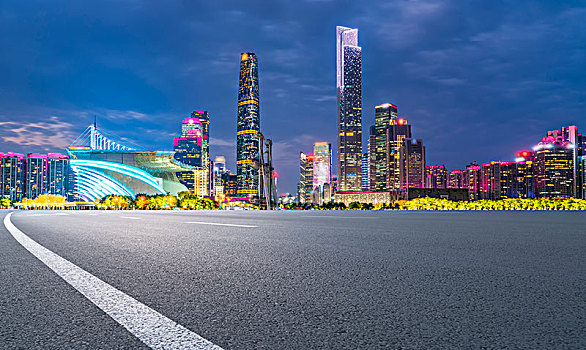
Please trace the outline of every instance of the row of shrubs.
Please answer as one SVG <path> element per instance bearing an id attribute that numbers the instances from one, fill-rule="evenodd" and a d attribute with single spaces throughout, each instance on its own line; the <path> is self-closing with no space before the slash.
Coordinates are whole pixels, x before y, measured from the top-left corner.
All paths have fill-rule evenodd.
<path id="1" fill-rule="evenodd" d="M 399 201 L 392 203 L 381 203 L 377 204 L 353 202 L 347 206 L 343 203 L 325 203 L 321 205 L 313 204 L 291 203 L 281 206 L 285 209 L 308 210 L 586 210 L 586 200 L 580 199 L 554 198 L 527 199 L 509 198 L 498 200 L 456 201 L 426 197 L 405 201 Z M 188 192 L 180 192 L 178 196 L 168 195 L 139 195 L 134 199 L 130 197 L 118 196 L 107 196 L 95 204 L 98 209 L 127 209 L 150 210 L 161 210 L 178 208 L 193 210 L 213 210 L 221 208 L 220 203 L 208 198 L 203 198 Z M 21 204 L 22 209 L 63 209 L 66 202 L 64 197 L 55 195 L 42 195 L 34 199 L 22 199 Z M 14 204 L 9 199 L 0 198 L 0 208 L 11 208 Z M 256 209 L 253 205 L 250 209 Z"/>
<path id="2" fill-rule="evenodd" d="M 118 196 L 111 195 L 105 197 L 95 205 L 99 209 L 113 209 L 117 210 L 126 209 L 151 210 L 164 210 L 177 208 L 195 210 L 212 210 L 220 208 L 218 202 L 208 198 L 203 198 L 188 192 L 180 192 L 177 197 L 172 195 L 138 195 L 135 200 L 130 197 Z"/>
<path id="3" fill-rule="evenodd" d="M 377 204 L 353 202 L 347 206 L 343 203 L 324 203 L 323 205 L 311 204 L 290 203 L 283 206 L 286 209 L 309 210 L 586 210 L 586 200 L 581 199 L 565 198 L 549 198 L 531 199 L 509 198 L 498 200 L 456 201 L 426 197 L 414 199 L 407 201 L 399 201 L 392 203 L 381 203 Z"/>

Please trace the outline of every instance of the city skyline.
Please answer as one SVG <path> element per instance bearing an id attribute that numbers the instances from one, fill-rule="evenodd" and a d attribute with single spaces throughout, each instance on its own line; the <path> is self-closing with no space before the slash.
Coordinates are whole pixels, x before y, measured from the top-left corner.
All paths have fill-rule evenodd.
<path id="1" fill-rule="evenodd" d="M 373 106 L 389 101 L 398 105 L 402 115 L 414 125 L 414 134 L 424 140 L 429 164 L 445 164 L 448 169 L 461 169 L 472 161 L 514 160 L 514 152 L 532 147 L 545 131 L 574 124 L 583 130 L 584 104 L 584 73 L 580 66 L 584 57 L 575 44 L 585 40 L 578 21 L 585 10 L 554 3 L 531 5 L 531 15 L 520 22 L 514 21 L 515 14 L 524 13 L 525 6 L 490 4 L 480 8 L 469 5 L 457 9 L 450 2 L 440 5 L 424 2 L 387 5 L 375 4 L 369 9 L 351 6 L 341 10 L 327 3 L 308 6 L 309 16 L 302 20 L 295 19 L 296 10 L 281 2 L 271 5 L 272 18 L 255 6 L 219 8 L 209 4 L 201 12 L 216 18 L 223 13 L 230 14 L 217 25 L 197 26 L 197 32 L 170 24 L 169 29 L 180 42 L 165 42 L 151 31 L 155 27 L 140 20 L 150 13 L 160 13 L 162 22 L 188 24 L 187 15 L 196 10 L 189 6 L 160 11 L 147 5 L 141 8 L 120 7 L 128 27 L 118 28 L 120 19 L 98 8 L 70 7 L 69 18 L 61 22 L 38 20 L 55 10 L 42 4 L 35 10 L 27 9 L 26 5 L 8 4 L 1 10 L 3 30 L 16 35 L 1 38 L 3 45 L 9 48 L 0 64 L 3 76 L 0 99 L 4 109 L 0 117 L 0 134 L 3 152 L 60 152 L 97 114 L 99 123 L 109 129 L 151 149 L 170 149 L 168 139 L 177 133 L 177 123 L 195 108 L 206 108 L 214 118 L 210 155 L 226 155 L 228 168 L 234 169 L 234 90 L 240 52 L 255 51 L 259 57 L 264 131 L 275 140 L 275 163 L 279 176 L 279 191 L 294 193 L 298 175 L 298 150 L 309 151 L 309 144 L 324 140 L 335 146 L 335 71 L 332 27 L 342 25 L 360 29 L 360 45 L 364 48 L 363 67 L 363 144 L 368 125 L 374 124 Z M 465 13 L 477 21 L 475 25 L 447 25 L 431 32 L 444 16 Z M 388 13 L 396 13 L 397 23 L 410 24 L 400 37 L 377 24 Z M 58 52 L 50 48 L 69 32 L 79 33 L 67 40 L 68 46 Z M 555 65 L 542 42 L 557 42 Z M 183 54 L 183 37 L 194 42 L 196 48 Z M 239 20 L 248 15 L 261 25 L 256 28 Z M 88 11 L 93 28 L 79 21 Z M 98 49 L 108 55 L 89 55 Z M 368 21 L 362 16 L 368 11 L 373 20 Z M 276 23 L 291 21 L 291 25 L 277 26 Z M 42 31 L 45 39 L 34 36 Z M 115 34 L 121 39 L 108 41 Z M 231 31 L 220 30 L 220 24 Z M 559 37 L 562 30 L 569 35 Z"/>

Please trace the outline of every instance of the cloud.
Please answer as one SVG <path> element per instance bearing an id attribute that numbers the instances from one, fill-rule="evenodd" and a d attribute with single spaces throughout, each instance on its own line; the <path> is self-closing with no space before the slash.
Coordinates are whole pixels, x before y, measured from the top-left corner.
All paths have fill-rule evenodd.
<path id="1" fill-rule="evenodd" d="M 37 122 L 16 122 L 12 121 L 0 122 L 0 138 L 5 142 L 12 143 L 21 146 L 36 146 L 48 148 L 66 148 L 75 138 L 76 134 L 71 130 L 72 124 L 61 120 L 55 116 L 50 116 L 47 121 Z"/>
<path id="2" fill-rule="evenodd" d="M 211 146 L 224 147 L 235 147 L 236 145 L 237 144 L 233 141 L 235 140 L 230 140 L 214 137 L 210 137 L 210 144 Z"/>

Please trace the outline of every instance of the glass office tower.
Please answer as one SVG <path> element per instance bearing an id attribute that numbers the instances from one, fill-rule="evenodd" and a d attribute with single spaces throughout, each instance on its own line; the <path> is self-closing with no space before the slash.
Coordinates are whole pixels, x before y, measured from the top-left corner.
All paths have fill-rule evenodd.
<path id="1" fill-rule="evenodd" d="M 361 48 L 358 44 L 358 29 L 337 26 L 336 31 L 336 56 L 337 78 L 337 108 L 338 134 L 337 138 L 338 144 L 337 158 L 338 162 L 338 190 L 345 191 L 354 190 L 361 191 L 362 166 L 362 81 Z"/>

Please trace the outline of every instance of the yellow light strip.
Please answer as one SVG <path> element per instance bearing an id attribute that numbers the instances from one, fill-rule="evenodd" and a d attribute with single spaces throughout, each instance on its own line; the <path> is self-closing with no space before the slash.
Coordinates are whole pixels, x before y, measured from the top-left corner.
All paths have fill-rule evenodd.
<path id="1" fill-rule="evenodd" d="M 240 103 L 239 101 L 238 106 L 240 106 L 248 104 L 254 104 L 258 106 L 259 104 L 259 102 L 254 100 L 246 100 L 241 102 Z"/>
<path id="2" fill-rule="evenodd" d="M 254 134 L 260 132 L 256 130 L 241 130 L 243 131 L 239 131 L 238 130 L 237 135 L 250 134 Z"/>

